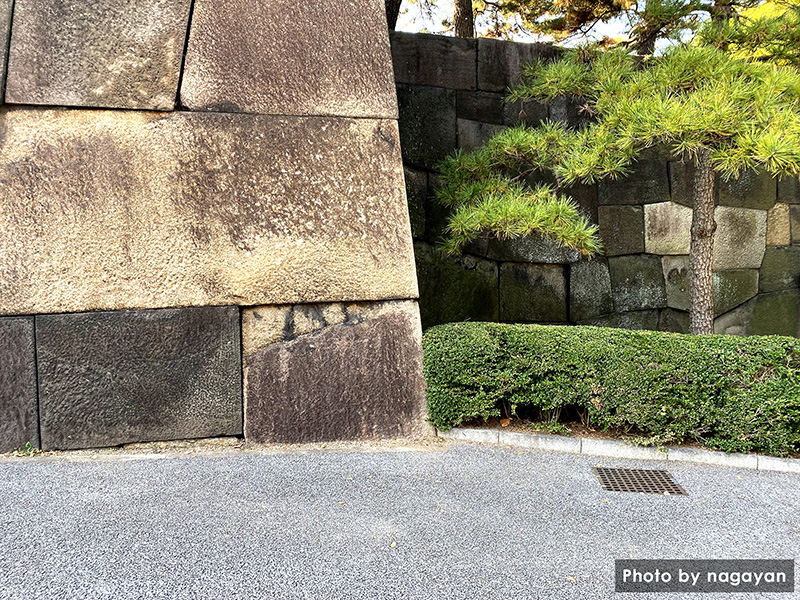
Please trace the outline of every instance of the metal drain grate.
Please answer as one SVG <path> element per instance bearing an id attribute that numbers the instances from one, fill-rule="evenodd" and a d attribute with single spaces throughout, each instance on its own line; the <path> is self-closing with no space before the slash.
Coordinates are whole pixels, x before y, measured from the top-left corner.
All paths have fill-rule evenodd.
<path id="1" fill-rule="evenodd" d="M 659 470 L 616 468 L 593 467 L 593 471 L 604 490 L 618 492 L 633 492 L 650 493 L 666 495 L 687 495 L 686 491 L 672 479 L 671 475 L 667 471 Z"/>

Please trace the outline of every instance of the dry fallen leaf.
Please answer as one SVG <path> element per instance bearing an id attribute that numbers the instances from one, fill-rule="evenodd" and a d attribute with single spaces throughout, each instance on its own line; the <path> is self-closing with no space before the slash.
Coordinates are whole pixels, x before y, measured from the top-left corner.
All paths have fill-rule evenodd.
<path id="1" fill-rule="evenodd" d="M 397 545 L 397 543 L 396 542 L 392 542 L 390 546 L 391 548 L 395 548 Z"/>
<path id="2" fill-rule="evenodd" d="M 511 419 L 509 418 L 504 418 L 499 420 L 502 427 L 506 427 L 510 425 Z"/>

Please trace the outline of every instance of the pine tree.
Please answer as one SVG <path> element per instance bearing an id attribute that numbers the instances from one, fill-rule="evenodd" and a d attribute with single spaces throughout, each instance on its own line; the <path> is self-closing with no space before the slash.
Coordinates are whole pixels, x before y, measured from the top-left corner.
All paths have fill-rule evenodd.
<path id="1" fill-rule="evenodd" d="M 584 49 L 568 52 L 560 62 L 531 64 L 521 85 L 511 93 L 511 99 L 550 100 L 560 96 L 578 97 L 590 119 L 577 129 L 548 121 L 536 128 L 516 127 L 503 132 L 472 153 L 461 153 L 442 164 L 443 186 L 439 194 L 440 201 L 453 208 L 444 248 L 455 253 L 475 237 L 487 235 L 504 239 L 537 232 L 590 256 L 601 250 L 597 233 L 563 192 L 569 185 L 624 177 L 643 149 L 666 146 L 675 159 L 690 161 L 696 168 L 690 254 L 690 333 L 713 333 L 712 256 L 714 230 L 714 174 L 733 179 L 747 169 L 762 170 L 775 175 L 800 173 L 800 74 L 794 67 L 737 59 L 712 46 L 684 45 L 645 60 L 622 48 L 606 51 Z M 530 186 L 525 183 L 535 171 L 549 171 L 555 176 L 556 186 Z"/>

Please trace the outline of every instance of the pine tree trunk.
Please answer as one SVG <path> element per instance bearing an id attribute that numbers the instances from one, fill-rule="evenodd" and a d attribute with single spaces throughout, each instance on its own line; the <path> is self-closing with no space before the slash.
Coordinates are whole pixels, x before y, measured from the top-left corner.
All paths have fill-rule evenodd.
<path id="1" fill-rule="evenodd" d="M 385 8 L 388 28 L 391 32 L 395 29 L 396 25 L 402 0 L 385 0 Z"/>
<path id="2" fill-rule="evenodd" d="M 715 176 L 710 160 L 710 152 L 706 147 L 699 151 L 695 162 L 696 170 L 694 181 L 694 205 L 692 218 L 689 263 L 690 291 L 690 333 L 697 335 L 705 335 L 713 333 L 714 312 L 712 267 L 713 241 L 716 224 L 714 219 L 715 205 Z"/>
<path id="3" fill-rule="evenodd" d="M 456 37 L 465 38 L 470 38 L 474 37 L 474 21 L 472 7 L 472 0 L 455 0 L 454 23 L 454 32 Z"/>

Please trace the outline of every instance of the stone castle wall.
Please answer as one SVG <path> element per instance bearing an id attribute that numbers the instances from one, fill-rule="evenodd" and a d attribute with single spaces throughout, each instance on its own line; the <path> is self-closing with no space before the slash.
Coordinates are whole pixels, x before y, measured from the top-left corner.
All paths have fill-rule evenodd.
<path id="1" fill-rule="evenodd" d="M 485 241 L 472 244 L 459 259 L 444 258 L 435 247 L 445 225 L 446 213 L 432 200 L 437 187 L 436 164 L 459 148 L 470 150 L 504 128 L 523 122 L 532 126 L 546 118 L 574 123 L 582 119 L 578 104 L 563 97 L 549 104 L 507 102 L 503 93 L 518 80 L 525 62 L 556 57 L 554 48 L 546 45 L 516 43 L 487 39 L 468 40 L 397 32 L 391 38 L 400 117 L 400 134 L 418 274 L 423 327 L 459 320 L 585 324 L 682 332 L 688 332 L 688 260 L 692 173 L 689 165 L 669 160 L 665 153 L 651 151 L 635 164 L 633 175 L 621 181 L 577 186 L 568 191 L 593 223 L 598 223 L 606 254 L 589 261 L 546 240 L 527 238 L 509 242 Z M 713 264 L 717 333 L 800 335 L 800 187 L 798 181 L 745 173 L 739 180 L 718 185 L 717 229 Z"/>
<path id="2" fill-rule="evenodd" d="M 109 3 L 101 0 L 0 0 L 0 88 L 4 93 L 0 125 L 0 452 L 31 444 L 48 449 L 100 446 L 139 441 L 243 434 L 251 441 L 308 441 L 411 435 L 425 430 L 417 285 L 403 179 L 390 51 L 382 3 L 308 3 L 237 0 L 142 0 Z M 347 22 L 359 25 L 343 34 Z"/>

